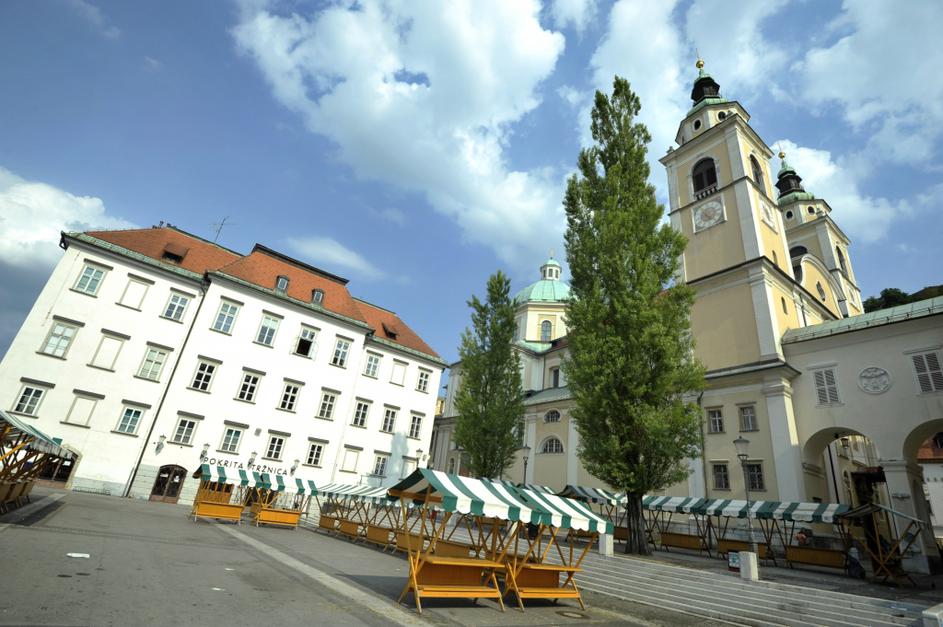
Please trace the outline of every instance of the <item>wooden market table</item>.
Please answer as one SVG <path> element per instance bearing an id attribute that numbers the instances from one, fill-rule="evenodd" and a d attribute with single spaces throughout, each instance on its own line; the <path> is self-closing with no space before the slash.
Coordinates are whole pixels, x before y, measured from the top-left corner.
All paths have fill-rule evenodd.
<path id="1" fill-rule="evenodd" d="M 411 564 L 409 581 L 399 598 L 399 603 L 412 590 L 418 612 L 422 611 L 421 604 L 422 598 L 492 598 L 497 599 L 502 611 L 504 611 L 503 594 L 498 585 L 496 572 L 504 568 L 503 562 L 484 559 L 415 553 L 410 552 L 409 557 Z"/>

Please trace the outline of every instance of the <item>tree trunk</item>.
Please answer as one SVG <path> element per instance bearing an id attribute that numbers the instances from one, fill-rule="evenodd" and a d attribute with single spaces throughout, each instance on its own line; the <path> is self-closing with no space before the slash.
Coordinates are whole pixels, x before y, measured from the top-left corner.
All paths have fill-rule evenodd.
<path id="1" fill-rule="evenodd" d="M 643 515 L 642 500 L 642 495 L 638 494 L 627 494 L 627 511 L 626 522 L 628 530 L 625 550 L 625 554 L 648 555 L 652 553 L 648 542 Z"/>

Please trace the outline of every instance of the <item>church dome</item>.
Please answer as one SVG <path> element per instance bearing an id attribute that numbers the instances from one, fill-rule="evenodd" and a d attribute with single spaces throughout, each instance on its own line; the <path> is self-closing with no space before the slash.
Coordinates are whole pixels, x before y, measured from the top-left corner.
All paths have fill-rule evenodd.
<path id="1" fill-rule="evenodd" d="M 529 302 L 561 302 L 567 299 L 570 293 L 570 288 L 568 284 L 560 280 L 562 268 L 559 262 L 551 257 L 540 268 L 541 279 L 519 291 L 514 297 L 514 303 L 523 304 Z"/>

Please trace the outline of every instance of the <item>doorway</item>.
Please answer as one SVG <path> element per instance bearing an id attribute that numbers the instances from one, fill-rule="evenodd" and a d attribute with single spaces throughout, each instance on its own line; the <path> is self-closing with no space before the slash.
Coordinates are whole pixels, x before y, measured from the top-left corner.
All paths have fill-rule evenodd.
<path id="1" fill-rule="evenodd" d="M 187 473 L 186 469 L 182 467 L 174 465 L 168 465 L 160 467 L 156 480 L 155 480 L 149 500 L 170 503 L 177 503 L 181 489 Z"/>

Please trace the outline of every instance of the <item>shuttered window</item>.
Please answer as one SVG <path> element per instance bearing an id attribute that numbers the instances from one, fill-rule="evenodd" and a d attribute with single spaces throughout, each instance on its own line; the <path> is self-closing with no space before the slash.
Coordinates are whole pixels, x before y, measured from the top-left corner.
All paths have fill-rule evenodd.
<path id="1" fill-rule="evenodd" d="M 813 372 L 814 381 L 817 395 L 817 405 L 836 404 L 840 402 L 837 390 L 837 386 L 835 370 L 832 368 L 818 370 Z"/>
<path id="2" fill-rule="evenodd" d="M 926 353 L 911 355 L 921 393 L 943 391 L 943 369 L 941 369 L 940 353 L 935 351 Z"/>

